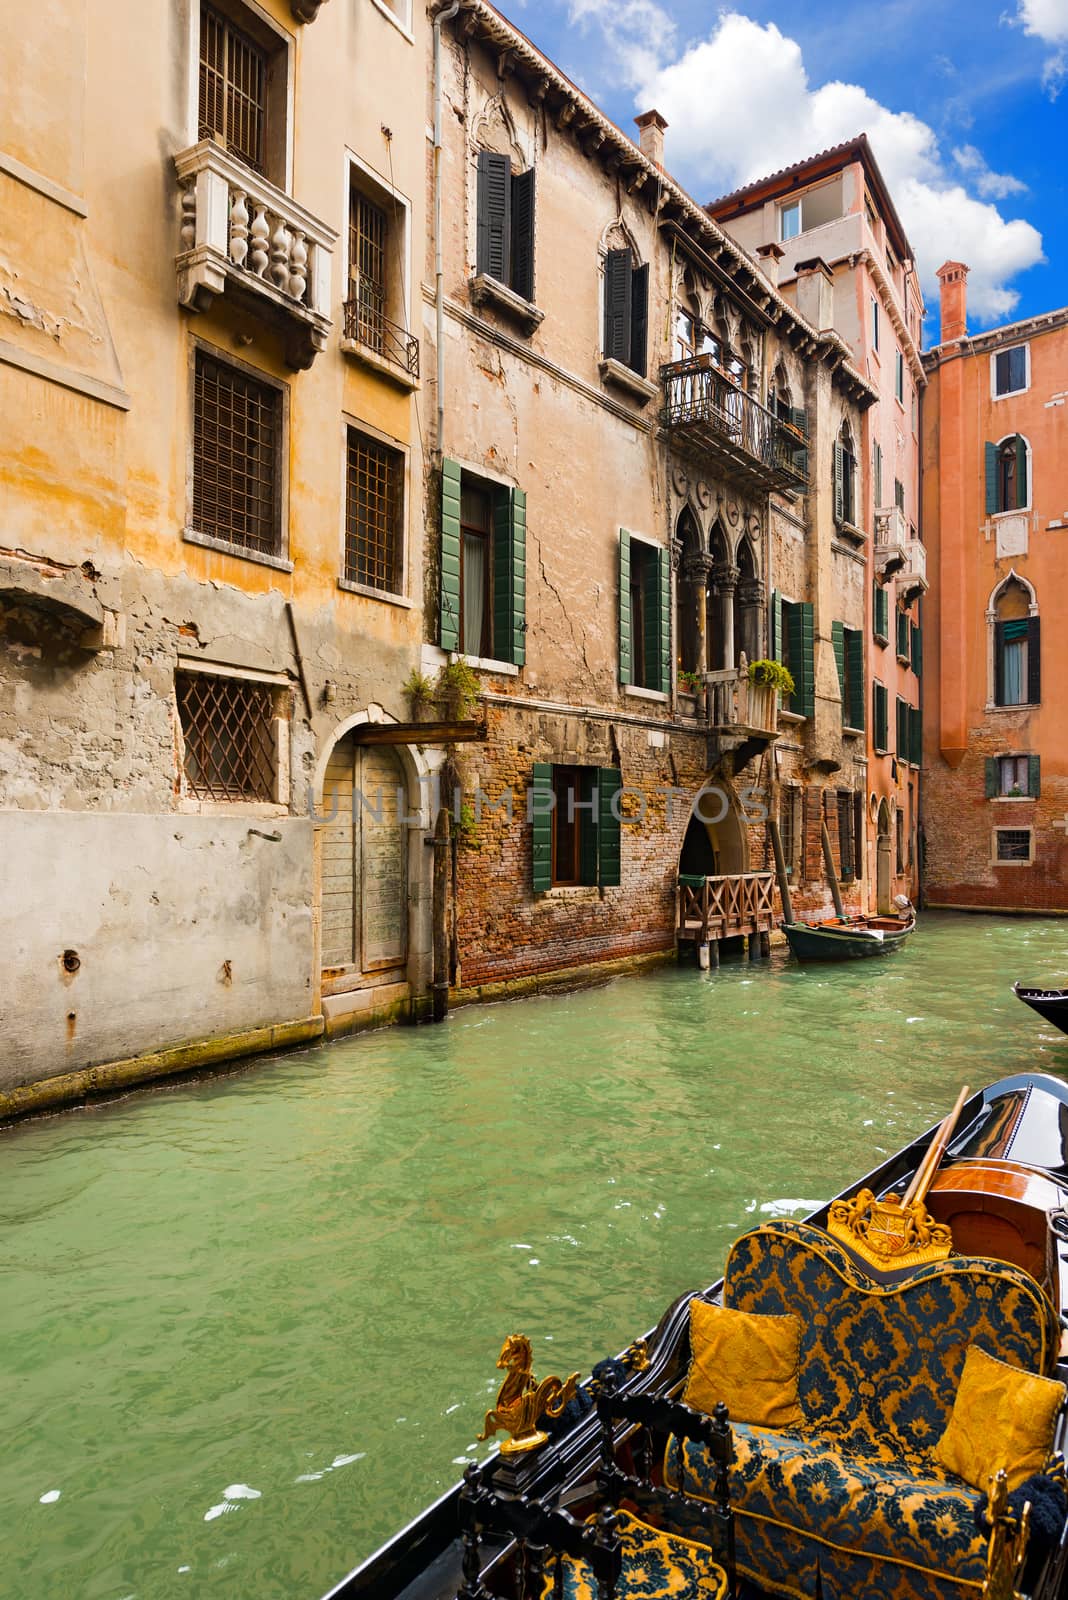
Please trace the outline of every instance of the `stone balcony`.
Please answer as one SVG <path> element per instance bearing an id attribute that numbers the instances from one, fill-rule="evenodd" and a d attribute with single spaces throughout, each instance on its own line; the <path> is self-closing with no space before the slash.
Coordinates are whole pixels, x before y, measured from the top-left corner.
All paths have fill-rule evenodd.
<path id="1" fill-rule="evenodd" d="M 748 490 L 760 493 L 775 489 L 796 492 L 804 491 L 808 480 L 808 447 L 804 436 L 745 391 L 706 354 L 662 366 L 660 376 L 665 390 L 662 422 L 675 449 Z"/>
<path id="2" fill-rule="evenodd" d="M 207 310 L 219 295 L 226 295 L 278 330 L 282 337 L 287 364 L 297 370 L 306 369 L 325 346 L 330 332 L 331 274 L 336 231 L 320 221 L 283 191 L 230 155 L 221 145 L 209 138 L 174 157 L 181 193 L 181 221 L 177 270 L 179 303 L 196 313 Z"/>
<path id="3" fill-rule="evenodd" d="M 733 752 L 735 772 L 740 772 L 754 754 L 758 754 L 776 739 L 778 731 L 778 691 L 770 686 L 752 682 L 745 667 L 732 670 L 720 670 L 701 674 L 704 692 L 696 696 L 698 717 L 706 720 L 711 738 L 711 756 L 717 759 L 729 751 Z"/>
<path id="4" fill-rule="evenodd" d="M 897 505 L 876 509 L 874 515 L 874 559 L 876 573 L 885 578 L 899 572 L 905 565 L 907 558 L 906 546 L 909 541 L 909 528 L 904 512 Z"/>
<path id="5" fill-rule="evenodd" d="M 900 599 L 907 605 L 927 591 L 929 586 L 926 574 L 926 549 L 921 539 L 910 538 L 905 541 L 905 563 L 898 572 L 896 581 Z"/>

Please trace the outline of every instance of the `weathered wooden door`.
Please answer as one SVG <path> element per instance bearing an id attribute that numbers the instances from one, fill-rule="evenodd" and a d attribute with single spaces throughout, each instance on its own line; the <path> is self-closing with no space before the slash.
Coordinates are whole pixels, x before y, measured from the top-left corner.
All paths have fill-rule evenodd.
<path id="1" fill-rule="evenodd" d="M 384 746 L 360 746 L 350 735 L 338 743 L 329 759 L 324 786 L 323 809 L 337 814 L 324 830 L 322 861 L 322 957 L 324 970 L 373 972 L 404 964 L 407 954 L 407 864 L 406 787 L 402 765 L 394 751 Z"/>
<path id="2" fill-rule="evenodd" d="M 884 799 L 879 806 L 877 826 L 877 859 L 876 896 L 877 912 L 881 915 L 889 915 L 892 910 L 891 898 L 892 886 L 892 847 L 889 809 Z"/>

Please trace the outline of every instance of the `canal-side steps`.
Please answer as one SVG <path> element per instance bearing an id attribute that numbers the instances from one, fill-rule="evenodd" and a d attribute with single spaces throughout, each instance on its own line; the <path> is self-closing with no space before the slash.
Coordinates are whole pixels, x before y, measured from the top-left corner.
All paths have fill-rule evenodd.
<path id="1" fill-rule="evenodd" d="M 720 948 L 724 940 L 741 937 L 747 938 L 750 958 L 765 957 L 770 954 L 771 936 L 776 921 L 773 901 L 774 875 L 769 872 L 753 872 L 744 874 L 705 876 L 680 873 L 677 883 L 675 929 L 677 943 L 691 942 L 695 945 L 700 967 L 704 970 L 720 964 Z"/>

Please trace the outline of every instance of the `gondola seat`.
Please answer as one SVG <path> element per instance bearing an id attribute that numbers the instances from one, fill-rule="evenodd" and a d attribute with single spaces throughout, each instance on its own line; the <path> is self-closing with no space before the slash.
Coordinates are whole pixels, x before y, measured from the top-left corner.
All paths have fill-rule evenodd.
<path id="1" fill-rule="evenodd" d="M 617 1514 L 615 1532 L 621 1543 L 621 1564 L 614 1588 L 614 1600 L 724 1600 L 728 1593 L 728 1576 L 707 1544 L 653 1527 L 625 1511 Z M 589 1559 L 553 1554 L 546 1560 L 543 1600 L 598 1600 L 598 1583 Z"/>
<path id="2" fill-rule="evenodd" d="M 734 1421 L 735 1457 L 729 1484 L 736 1519 L 737 1569 L 770 1593 L 808 1600 L 820 1593 L 828 1600 L 965 1600 L 981 1593 L 987 1575 L 989 1538 L 976 1524 L 980 1492 L 944 1469 L 932 1454 L 949 1421 L 968 1346 L 974 1341 L 1000 1360 L 1034 1373 L 1049 1373 L 1057 1356 L 1057 1313 L 1037 1283 L 1020 1268 L 990 1259 L 956 1256 L 921 1267 L 904 1279 L 876 1281 L 827 1232 L 807 1224 L 779 1218 L 738 1239 L 727 1263 L 723 1305 L 754 1314 L 801 1319 L 796 1420 L 780 1430 Z M 671 1439 L 665 1462 L 665 1483 L 691 1493 L 710 1496 L 715 1472 L 697 1442 Z"/>

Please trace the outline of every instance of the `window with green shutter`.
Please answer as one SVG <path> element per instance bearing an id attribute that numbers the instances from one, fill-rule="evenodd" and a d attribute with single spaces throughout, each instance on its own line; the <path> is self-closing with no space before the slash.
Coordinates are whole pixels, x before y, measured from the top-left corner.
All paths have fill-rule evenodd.
<path id="1" fill-rule="evenodd" d="M 917 677 L 922 676 L 922 628 L 920 624 L 914 624 L 911 629 L 911 661 L 913 669 Z"/>
<path id="2" fill-rule="evenodd" d="M 875 637 L 882 645 L 889 642 L 888 602 L 889 598 L 887 590 L 876 582 L 873 586 L 873 629 Z"/>
<path id="3" fill-rule="evenodd" d="M 1041 793 L 1040 758 L 1038 754 L 1014 754 L 985 758 L 985 794 L 987 799 L 999 797 L 1008 798 L 1039 798 Z"/>
<path id="4" fill-rule="evenodd" d="M 886 686 L 879 682 L 873 681 L 873 740 L 875 750 L 879 753 L 886 753 L 888 749 L 888 692 Z"/>
<path id="5" fill-rule="evenodd" d="M 920 708 L 909 706 L 908 711 L 908 758 L 911 764 L 918 767 L 922 764 L 922 713 Z"/>
<path id="6" fill-rule="evenodd" d="M 1028 448 L 1026 440 L 1020 434 L 1008 437 L 996 445 L 986 444 L 986 494 L 988 515 L 1027 508 L 1029 499 Z"/>
<path id="7" fill-rule="evenodd" d="M 620 770 L 535 762 L 532 772 L 530 810 L 532 829 L 532 885 L 534 893 L 543 893 L 551 888 L 581 885 L 618 886 L 621 880 L 621 830 L 619 798 L 622 788 Z"/>
<path id="8" fill-rule="evenodd" d="M 832 624 L 832 643 L 838 677 L 843 720 L 845 720 L 846 690 L 845 645 L 845 633 L 844 624 L 835 620 Z"/>
<path id="9" fill-rule="evenodd" d="M 666 693 L 669 686 L 670 662 L 670 565 L 666 549 L 636 538 L 626 530 L 620 530 L 619 577 L 619 682 Z"/>
<path id="10" fill-rule="evenodd" d="M 845 679 L 843 699 L 843 715 L 846 726 L 859 730 L 864 729 L 866 699 L 864 681 L 864 654 L 862 630 L 844 629 L 844 651 Z"/>
<path id="11" fill-rule="evenodd" d="M 898 659 L 903 663 L 908 663 L 910 659 L 910 620 L 908 614 L 899 609 L 896 614 L 896 651 Z"/>
<path id="12" fill-rule="evenodd" d="M 782 623 L 782 648 L 780 657 L 794 678 L 795 690 L 789 701 L 789 709 L 796 714 L 806 717 L 813 717 L 815 708 L 814 635 L 813 606 L 811 602 L 793 602 L 781 601 Z"/>
<path id="13" fill-rule="evenodd" d="M 483 480 L 447 458 L 442 465 L 439 641 L 443 649 L 519 665 L 525 662 L 526 498 L 524 491 Z"/>
<path id="14" fill-rule="evenodd" d="M 896 732 L 895 753 L 899 761 L 906 762 L 910 759 L 909 703 L 901 697 L 896 698 Z"/>

